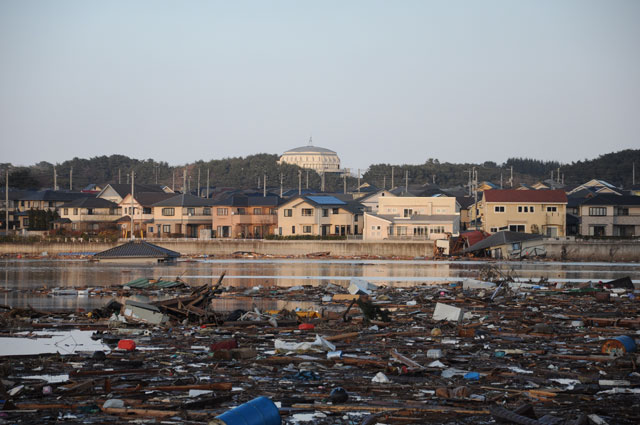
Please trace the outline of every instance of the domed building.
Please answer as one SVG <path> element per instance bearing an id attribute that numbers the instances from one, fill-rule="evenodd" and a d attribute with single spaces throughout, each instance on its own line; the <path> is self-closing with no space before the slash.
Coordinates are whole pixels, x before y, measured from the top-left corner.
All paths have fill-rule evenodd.
<path id="1" fill-rule="evenodd" d="M 310 138 L 309 145 L 292 149 L 287 151 L 283 154 L 278 162 L 280 164 L 287 163 L 297 165 L 303 168 L 312 169 L 319 173 L 328 172 L 340 172 L 340 160 L 336 152 L 328 149 L 311 145 L 313 144 Z"/>

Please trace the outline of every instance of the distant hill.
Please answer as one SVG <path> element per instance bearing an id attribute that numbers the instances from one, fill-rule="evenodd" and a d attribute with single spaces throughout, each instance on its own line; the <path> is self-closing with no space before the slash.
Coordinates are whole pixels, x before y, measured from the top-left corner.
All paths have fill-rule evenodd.
<path id="1" fill-rule="evenodd" d="M 208 169 L 210 186 L 248 189 L 262 187 L 265 173 L 268 188 L 279 188 L 281 174 L 284 188 L 297 188 L 300 170 L 303 189 L 307 184 L 307 174 L 310 188 L 320 188 L 320 177 L 314 172 L 301 169 L 293 165 L 277 165 L 278 155 L 261 153 L 244 157 L 227 158 L 205 161 L 201 160 L 182 166 L 171 166 L 165 162 L 157 162 L 152 159 L 140 160 L 121 155 L 101 156 L 87 159 L 75 158 L 56 164 L 57 180 L 59 188 L 69 188 L 71 170 L 73 166 L 73 189 L 78 190 L 92 183 L 102 184 L 109 183 L 128 183 L 128 175 L 133 169 L 138 183 L 159 183 L 181 190 L 185 171 L 187 176 L 187 186 L 196 191 L 200 172 L 200 187 L 206 187 Z M 553 170 L 555 178 L 559 168 L 566 184 L 580 184 L 592 178 L 600 178 L 617 186 L 630 187 L 632 182 L 632 163 L 636 164 L 638 175 L 635 181 L 640 181 L 640 149 L 630 149 L 602 155 L 594 159 L 562 164 L 556 161 L 544 161 L 527 158 L 510 158 L 503 165 L 489 161 L 479 164 L 440 163 L 437 159 L 428 159 L 424 164 L 412 165 L 373 164 L 360 180 L 379 187 L 391 187 L 392 177 L 395 186 L 403 186 L 407 175 L 410 184 L 436 183 L 442 187 L 451 187 L 468 184 L 469 170 L 475 167 L 480 181 L 488 180 L 507 187 L 511 171 L 513 166 L 514 186 L 523 183 L 529 184 L 549 178 Z M 10 183 L 12 187 L 27 189 L 53 187 L 54 164 L 41 162 L 28 167 L 12 167 L 10 173 Z M 325 179 L 326 191 L 343 191 L 343 178 L 337 174 L 328 174 Z M 4 185 L 6 167 L 11 164 L 0 164 L 1 180 Z M 358 180 L 350 177 L 347 181 L 348 188 L 354 188 Z"/>

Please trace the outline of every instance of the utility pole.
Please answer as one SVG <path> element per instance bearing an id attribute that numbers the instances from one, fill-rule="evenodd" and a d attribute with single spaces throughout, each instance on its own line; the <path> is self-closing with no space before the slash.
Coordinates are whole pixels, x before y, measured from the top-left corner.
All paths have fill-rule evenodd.
<path id="1" fill-rule="evenodd" d="M 500 189 L 503 189 L 503 174 L 501 170 L 500 177 Z"/>
<path id="2" fill-rule="evenodd" d="M 343 173 L 343 193 L 346 194 L 347 192 L 347 183 L 346 179 L 347 175 L 346 173 Z"/>
<path id="3" fill-rule="evenodd" d="M 405 193 L 408 193 L 408 170 L 405 170 Z"/>
<path id="4" fill-rule="evenodd" d="M 263 197 L 266 197 L 267 193 L 267 176 L 265 172 L 264 176 L 263 193 Z"/>
<path id="5" fill-rule="evenodd" d="M 70 167 L 70 191 L 74 190 L 73 189 L 72 181 L 73 175 L 73 167 Z"/>
<path id="6" fill-rule="evenodd" d="M 187 188 L 188 192 L 186 193 L 191 194 L 191 183 L 192 177 L 190 174 L 188 177 L 188 184 Z"/>
<path id="7" fill-rule="evenodd" d="M 57 177 L 56 166 L 53 167 L 54 183 L 53 188 L 55 192 L 57 189 Z"/>
<path id="8" fill-rule="evenodd" d="M 511 172 L 510 179 L 510 187 L 513 188 L 513 166 L 511 166 L 510 171 Z"/>
<path id="9" fill-rule="evenodd" d="M 134 182 L 135 174 L 133 170 L 132 169 L 131 176 L 131 204 L 130 208 L 131 218 L 131 227 L 130 240 L 133 241 L 134 239 Z"/>
<path id="10" fill-rule="evenodd" d="M 298 193 L 300 197 L 301 194 L 302 184 L 302 170 L 298 170 L 299 189 Z"/>
<path id="11" fill-rule="evenodd" d="M 391 169 L 392 169 L 391 176 L 391 184 L 390 189 L 393 189 L 395 187 L 394 184 L 394 168 L 396 167 L 392 166 Z"/>
<path id="12" fill-rule="evenodd" d="M 386 190 L 386 176 L 383 176 L 383 190 Z"/>
<path id="13" fill-rule="evenodd" d="M 557 172 L 557 182 L 560 183 L 560 167 L 558 167 Z"/>
<path id="14" fill-rule="evenodd" d="M 207 183 L 206 194 L 206 198 L 209 198 L 210 188 L 210 169 L 207 169 Z"/>
<path id="15" fill-rule="evenodd" d="M 306 174 L 306 189 L 309 189 L 309 172 L 307 169 Z"/>
<path id="16" fill-rule="evenodd" d="M 187 168 L 183 169 L 183 182 L 182 193 L 184 194 L 186 193 L 187 185 L 186 169 Z"/>
<path id="17" fill-rule="evenodd" d="M 325 175 L 324 171 L 322 172 L 321 173 L 321 192 L 325 193 Z"/>
<path id="18" fill-rule="evenodd" d="M 8 166 L 6 171 L 5 190 L 5 217 L 6 231 L 5 235 L 8 236 L 9 234 L 9 169 Z"/>
<path id="19" fill-rule="evenodd" d="M 469 172 L 468 180 L 469 196 L 472 196 L 472 170 L 471 168 L 468 170 Z"/>
<path id="20" fill-rule="evenodd" d="M 197 196 L 199 197 L 201 196 L 200 187 L 200 180 L 201 170 L 202 169 L 198 168 L 198 172 L 197 187 L 198 193 L 197 191 Z"/>
<path id="21" fill-rule="evenodd" d="M 121 184 L 121 171 L 122 170 L 118 169 L 118 184 Z"/>
<path id="22" fill-rule="evenodd" d="M 550 172 L 550 179 L 552 183 L 554 180 L 554 172 L 552 169 Z"/>
<path id="23" fill-rule="evenodd" d="M 155 171 L 155 183 L 157 186 L 158 182 L 158 170 L 159 166 L 156 164 L 154 165 Z"/>
<path id="24" fill-rule="evenodd" d="M 478 196 L 477 192 L 478 192 L 477 188 L 478 182 L 477 170 L 473 166 L 473 175 L 474 197 L 474 209 L 475 221 L 474 219 L 475 226 L 475 230 L 478 230 L 478 208 L 477 204 Z"/>
<path id="25" fill-rule="evenodd" d="M 284 174 L 280 173 L 280 198 L 282 198 L 283 194 L 283 175 Z"/>

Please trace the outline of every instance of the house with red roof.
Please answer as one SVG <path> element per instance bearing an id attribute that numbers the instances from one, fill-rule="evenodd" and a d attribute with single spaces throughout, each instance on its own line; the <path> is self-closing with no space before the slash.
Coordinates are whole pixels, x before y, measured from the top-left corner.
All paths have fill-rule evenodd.
<path id="1" fill-rule="evenodd" d="M 541 234 L 551 237 L 566 236 L 566 208 L 568 200 L 564 190 L 527 190 L 503 189 L 501 190 L 487 190 L 483 192 L 483 199 L 479 204 L 480 220 L 483 230 L 493 234 L 503 230 L 527 233 Z"/>

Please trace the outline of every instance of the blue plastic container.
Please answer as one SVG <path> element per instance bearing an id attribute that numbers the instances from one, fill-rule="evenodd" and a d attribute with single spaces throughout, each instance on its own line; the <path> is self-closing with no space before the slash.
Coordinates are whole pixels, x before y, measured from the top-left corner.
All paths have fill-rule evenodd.
<path id="1" fill-rule="evenodd" d="M 636 351 L 637 347 L 634 338 L 624 335 L 622 335 L 605 341 L 602 347 L 602 352 L 608 354 L 619 354 L 630 353 Z"/>
<path id="2" fill-rule="evenodd" d="M 281 425 L 282 421 L 277 406 L 268 398 L 263 396 L 252 400 L 216 417 L 228 425 Z"/>

